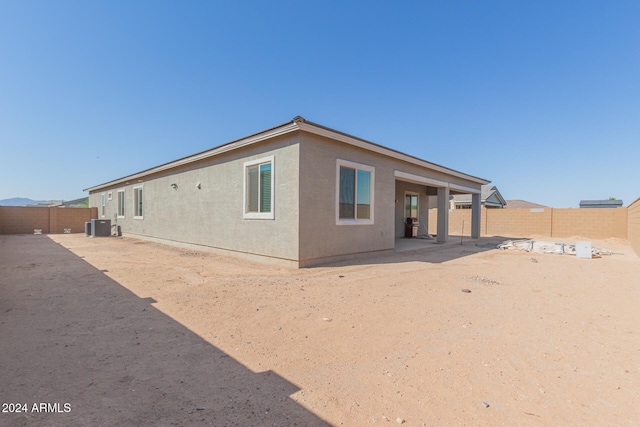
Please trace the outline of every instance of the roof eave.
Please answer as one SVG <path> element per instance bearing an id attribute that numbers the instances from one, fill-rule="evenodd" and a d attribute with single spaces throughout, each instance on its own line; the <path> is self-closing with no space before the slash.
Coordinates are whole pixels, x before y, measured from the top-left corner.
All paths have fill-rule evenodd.
<path id="1" fill-rule="evenodd" d="M 481 185 L 488 184 L 488 180 L 463 173 L 383 146 L 306 120 L 297 115 L 293 120 L 260 132 L 226 143 L 208 150 L 160 165 L 98 185 L 87 188 L 82 191 L 92 192 L 122 184 L 130 181 L 142 179 L 147 176 L 206 159 L 249 145 L 278 136 L 299 130 L 326 137 L 403 161 L 470 181 Z"/>
<path id="2" fill-rule="evenodd" d="M 478 177 L 466 174 L 453 169 L 448 168 L 383 146 L 336 130 L 308 121 L 300 121 L 298 124 L 301 130 L 340 141 L 390 157 L 408 162 L 413 164 L 467 180 L 483 185 L 490 183 L 491 181 Z"/>
<path id="3" fill-rule="evenodd" d="M 130 175 L 82 190 L 91 192 L 105 188 L 115 186 L 130 181 L 139 179 L 149 175 L 161 172 L 202 160 L 261 141 L 298 130 L 295 122 L 291 121 L 266 130 L 221 145 L 210 149 L 144 170 Z"/>

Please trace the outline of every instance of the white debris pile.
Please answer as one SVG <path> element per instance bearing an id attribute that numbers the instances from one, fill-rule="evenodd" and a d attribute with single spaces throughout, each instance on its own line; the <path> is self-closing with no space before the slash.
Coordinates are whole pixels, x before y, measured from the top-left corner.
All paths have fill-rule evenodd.
<path id="1" fill-rule="evenodd" d="M 576 242 L 576 244 L 570 244 L 536 240 L 530 239 L 524 239 L 520 240 L 508 240 L 497 246 L 500 249 L 514 249 L 529 252 L 576 255 L 582 258 L 598 258 L 604 255 L 611 255 L 615 253 L 600 248 L 592 247 L 590 242 Z"/>

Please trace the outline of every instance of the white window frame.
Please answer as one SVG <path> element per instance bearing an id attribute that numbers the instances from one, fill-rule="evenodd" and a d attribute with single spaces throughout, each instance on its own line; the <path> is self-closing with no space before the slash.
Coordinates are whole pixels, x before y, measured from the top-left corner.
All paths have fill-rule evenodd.
<path id="1" fill-rule="evenodd" d="M 144 219 L 144 199 L 142 202 L 142 207 L 141 212 L 138 210 L 139 206 L 139 199 L 140 197 L 144 198 L 144 194 L 143 185 L 139 185 L 134 187 L 133 188 L 134 195 L 133 200 L 134 201 L 133 206 L 134 211 L 133 218 L 136 219 Z M 141 213 L 143 215 L 138 215 Z"/>
<path id="2" fill-rule="evenodd" d="M 126 208 L 126 194 L 124 189 L 117 191 L 117 208 L 116 215 L 117 213 L 117 218 L 125 218 Z M 121 192 L 122 194 L 122 204 L 121 201 Z"/>
<path id="3" fill-rule="evenodd" d="M 106 217 L 106 195 L 107 194 L 103 193 L 101 195 L 101 216 L 102 218 Z"/>
<path id="4" fill-rule="evenodd" d="M 336 225 L 370 225 L 374 224 L 374 217 L 375 205 L 374 201 L 375 185 L 375 167 L 350 161 L 341 159 L 337 159 L 336 166 L 336 178 L 335 211 Z M 357 170 L 369 171 L 371 175 L 370 184 L 370 219 L 350 219 L 340 218 L 340 166 L 351 168 L 356 170 L 356 177 L 357 175 Z M 357 181 L 355 196 L 357 201 Z"/>
<path id="5" fill-rule="evenodd" d="M 245 162 L 244 161 L 243 168 L 243 216 L 244 219 L 266 219 L 271 220 L 275 219 L 274 207 L 275 205 L 275 155 L 265 157 Z M 250 212 L 249 210 L 248 171 L 250 167 L 261 165 L 261 164 L 271 163 L 271 179 L 270 186 L 271 190 L 270 207 L 270 212 Z"/>

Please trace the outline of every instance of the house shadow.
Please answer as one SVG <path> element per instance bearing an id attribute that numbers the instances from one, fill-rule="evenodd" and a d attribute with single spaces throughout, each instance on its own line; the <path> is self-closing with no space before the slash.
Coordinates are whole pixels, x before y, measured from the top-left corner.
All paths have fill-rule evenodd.
<path id="1" fill-rule="evenodd" d="M 488 251 L 498 251 L 498 245 L 507 240 L 516 240 L 521 238 L 498 236 L 486 236 L 475 239 L 465 236 L 450 235 L 447 243 L 437 243 L 435 239 L 408 239 L 402 238 L 396 239 L 394 250 L 353 256 L 338 261 L 322 264 L 322 266 L 351 266 L 375 264 L 387 264 L 413 262 L 433 263 L 438 264 Z"/>
<path id="2" fill-rule="evenodd" d="M 254 372 L 154 307 L 152 298 L 140 298 L 100 271 L 44 235 L 24 236 L 0 236 L 0 338 L 3 348 L 0 354 L 2 393 L 3 402 L 20 404 L 20 413 L 14 405 L 11 412 L 0 414 L 3 425 L 27 426 L 124 425 L 148 426 L 190 425 L 236 426 L 326 426 L 330 425 L 289 397 L 300 388 L 272 371 Z"/>

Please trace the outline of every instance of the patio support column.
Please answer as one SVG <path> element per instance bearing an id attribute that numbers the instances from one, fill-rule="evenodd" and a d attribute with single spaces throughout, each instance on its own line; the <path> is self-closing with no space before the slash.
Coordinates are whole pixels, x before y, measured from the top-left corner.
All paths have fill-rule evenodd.
<path id="1" fill-rule="evenodd" d="M 474 239 L 478 239 L 481 234 L 481 195 L 474 193 L 472 196 L 472 201 L 471 208 L 472 206 L 471 219 L 471 237 Z"/>
<path id="2" fill-rule="evenodd" d="M 437 190 L 437 243 L 445 243 L 448 239 L 448 229 L 449 199 L 450 191 L 448 187 L 438 187 Z"/>

